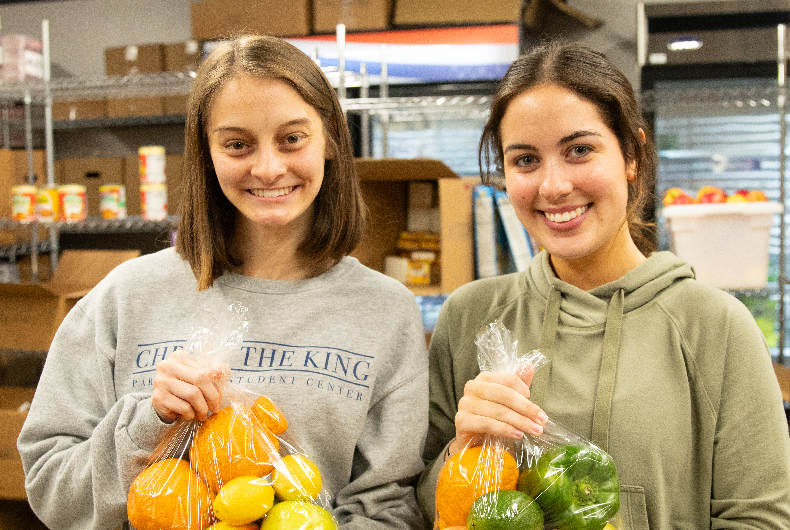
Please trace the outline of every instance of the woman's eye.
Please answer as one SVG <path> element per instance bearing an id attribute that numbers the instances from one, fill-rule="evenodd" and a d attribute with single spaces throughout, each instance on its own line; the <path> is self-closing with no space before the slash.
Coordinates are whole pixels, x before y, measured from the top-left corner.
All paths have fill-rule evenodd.
<path id="1" fill-rule="evenodd" d="M 303 138 L 303 135 L 294 133 L 295 134 L 290 134 L 286 136 L 285 137 L 284 142 L 287 144 L 291 145 L 299 143 Z"/>
<path id="2" fill-rule="evenodd" d="M 570 151 L 570 155 L 577 158 L 582 157 L 586 155 L 592 151 L 591 147 L 584 145 L 579 145 L 577 146 L 573 146 Z"/>
<path id="3" fill-rule="evenodd" d="M 518 157 L 514 161 L 514 165 L 517 167 L 528 167 L 536 162 L 536 157 L 532 155 L 526 155 Z"/>
<path id="4" fill-rule="evenodd" d="M 229 149 L 232 150 L 240 150 L 244 148 L 245 146 L 244 142 L 240 141 L 233 141 L 226 144 Z"/>

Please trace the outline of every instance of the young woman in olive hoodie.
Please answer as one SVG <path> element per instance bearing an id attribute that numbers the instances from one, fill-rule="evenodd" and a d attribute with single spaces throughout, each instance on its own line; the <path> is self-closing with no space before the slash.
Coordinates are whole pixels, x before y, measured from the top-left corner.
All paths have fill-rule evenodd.
<path id="1" fill-rule="evenodd" d="M 541 47 L 514 62 L 499 86 L 481 142 L 481 168 L 485 173 L 492 158 L 505 177 L 506 187 L 521 222 L 543 249 L 525 272 L 473 282 L 454 292 L 443 308 L 430 345 L 430 429 L 424 457 L 427 465 L 417 492 L 427 517 L 434 516 L 434 494 L 439 470 L 446 458 L 468 446 L 479 432 L 518 439 L 525 433 L 540 434 L 547 417 L 607 451 L 616 463 L 621 485 L 621 517 L 627 530 L 686 528 L 788 528 L 790 524 L 790 442 L 779 389 L 764 338 L 747 309 L 731 295 L 696 282 L 692 267 L 669 252 L 655 252 L 641 217 L 655 177 L 656 154 L 627 78 L 602 55 L 578 43 Z M 475 336 L 482 327 L 497 319 L 510 329 L 522 350 L 540 349 L 551 361 L 529 381 L 510 374 L 479 372 Z"/>

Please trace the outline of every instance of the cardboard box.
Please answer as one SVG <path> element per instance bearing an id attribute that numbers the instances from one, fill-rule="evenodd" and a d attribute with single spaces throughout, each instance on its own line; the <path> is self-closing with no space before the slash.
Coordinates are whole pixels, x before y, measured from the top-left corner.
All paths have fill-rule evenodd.
<path id="1" fill-rule="evenodd" d="M 99 119 L 107 117 L 107 100 L 99 100 L 89 101 L 62 101 L 54 102 L 52 106 L 52 116 L 54 121 L 69 121 L 89 119 Z"/>
<path id="2" fill-rule="evenodd" d="M 397 0 L 394 7 L 393 18 L 393 25 L 400 26 L 468 25 L 472 24 L 509 23 L 517 22 L 520 18 L 521 0 L 503 0 L 496 2 L 482 2 L 478 0 Z"/>
<path id="3" fill-rule="evenodd" d="M 163 45 L 164 55 L 164 70 L 171 72 L 196 72 L 202 57 L 199 41 L 193 40 Z"/>
<path id="4" fill-rule="evenodd" d="M 670 250 L 694 267 L 697 280 L 721 289 L 760 289 L 766 287 L 768 276 L 770 234 L 774 215 L 783 211 L 781 204 L 774 202 L 747 202 L 735 203 L 672 205 L 662 209 L 660 215 L 664 219 L 670 235 Z"/>
<path id="5" fill-rule="evenodd" d="M 109 157 L 97 158 L 90 157 L 86 158 L 73 158 L 56 161 L 56 183 L 61 184 L 77 184 L 86 186 L 87 207 L 89 216 L 100 216 L 100 186 L 108 184 L 123 184 L 125 173 L 124 166 L 126 160 L 122 157 Z"/>
<path id="6" fill-rule="evenodd" d="M 168 115 L 178 114 L 179 115 L 186 115 L 187 111 L 187 107 L 188 95 L 171 95 L 163 97 L 163 114 Z"/>
<path id="7" fill-rule="evenodd" d="M 334 34 L 336 30 L 336 26 L 341 23 L 346 26 L 346 31 L 373 31 L 389 29 L 392 11 L 392 0 L 313 0 L 313 32 L 319 34 L 323 33 Z"/>
<path id="8" fill-rule="evenodd" d="M 262 0 L 254 3 L 242 0 L 202 0 L 191 3 L 192 37 L 196 40 L 217 40 L 245 34 L 262 34 L 278 36 L 305 36 L 311 32 L 311 9 L 310 0 Z"/>
<path id="9" fill-rule="evenodd" d="M 61 253 L 55 273 L 50 281 L 36 284 L 0 284 L 0 302 L 3 308 L 3 317 L 0 321 L 0 349 L 40 351 L 47 351 L 57 329 L 71 308 L 117 265 L 140 254 L 139 250 L 66 250 Z"/>
<path id="10" fill-rule="evenodd" d="M 163 114 L 164 106 L 164 98 L 160 96 L 149 97 L 109 99 L 107 102 L 107 116 L 113 118 L 143 116 L 155 116 Z"/>
<path id="11" fill-rule="evenodd" d="M 120 47 L 105 49 L 105 73 L 109 76 L 119 75 L 121 76 L 160 72 L 164 71 L 164 52 L 162 44 L 146 44 L 142 45 L 131 45 Z"/>
<path id="12" fill-rule="evenodd" d="M 12 187 L 17 185 L 28 184 L 28 154 L 26 150 L 20 149 L 0 149 L 0 218 L 10 218 L 12 211 Z M 33 168 L 37 186 L 46 186 L 45 163 L 45 154 L 43 150 L 33 150 Z"/>
<path id="13" fill-rule="evenodd" d="M 363 195 L 370 212 L 368 228 L 362 240 L 352 254 L 368 267 L 384 272 L 386 257 L 395 254 L 400 236 L 408 228 L 408 192 L 411 181 L 437 181 L 438 196 L 437 205 L 440 211 L 440 223 L 439 232 L 441 244 L 438 283 L 427 287 L 411 287 L 415 294 L 439 294 L 451 292 L 458 287 L 474 279 L 474 261 L 472 219 L 472 183 L 462 179 L 441 161 L 430 159 L 356 159 L 355 163 L 361 182 Z"/>
<path id="14" fill-rule="evenodd" d="M 27 498 L 24 486 L 24 474 L 21 459 L 16 447 L 16 442 L 27 415 L 27 407 L 33 398 L 34 392 L 33 388 L 0 387 L 0 498 L 4 499 L 23 500 Z"/>

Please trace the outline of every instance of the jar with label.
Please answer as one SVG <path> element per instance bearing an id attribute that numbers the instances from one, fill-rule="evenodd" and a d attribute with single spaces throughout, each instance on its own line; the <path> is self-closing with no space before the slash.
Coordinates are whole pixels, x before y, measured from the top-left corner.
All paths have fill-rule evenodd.
<path id="1" fill-rule="evenodd" d="M 36 220 L 36 205 L 37 187 L 30 185 L 12 186 L 12 219 L 19 222 L 31 222 Z"/>
<path id="2" fill-rule="evenodd" d="M 36 200 L 36 216 L 39 222 L 53 222 L 59 220 L 59 205 L 58 192 L 57 188 L 45 188 L 38 190 Z"/>
<path id="3" fill-rule="evenodd" d="M 117 184 L 109 184 L 100 186 L 99 190 L 100 194 L 100 212 L 103 219 L 122 219 L 127 218 L 125 186 Z"/>
<path id="4" fill-rule="evenodd" d="M 59 207 L 61 220 L 68 222 L 74 222 L 84 220 L 87 216 L 87 203 L 86 186 L 73 184 L 63 185 L 58 187 Z"/>
<path id="5" fill-rule="evenodd" d="M 165 148 L 161 146 L 143 146 L 138 149 L 139 167 L 139 176 L 141 184 L 164 184 L 166 181 L 166 159 Z"/>
<path id="6" fill-rule="evenodd" d="M 167 193 L 166 184 L 140 184 L 141 202 L 141 208 L 142 218 L 146 220 L 165 220 L 167 217 Z"/>

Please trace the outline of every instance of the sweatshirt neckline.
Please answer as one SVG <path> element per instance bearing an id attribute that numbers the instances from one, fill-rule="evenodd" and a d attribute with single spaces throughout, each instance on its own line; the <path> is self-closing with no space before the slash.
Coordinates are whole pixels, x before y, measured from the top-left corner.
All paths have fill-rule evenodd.
<path id="1" fill-rule="evenodd" d="M 236 273 L 226 272 L 215 281 L 219 284 L 236 289 L 265 294 L 289 294 L 317 290 L 335 284 L 360 264 L 356 258 L 345 256 L 333 267 L 319 276 L 303 280 L 272 280 L 247 276 Z"/>

